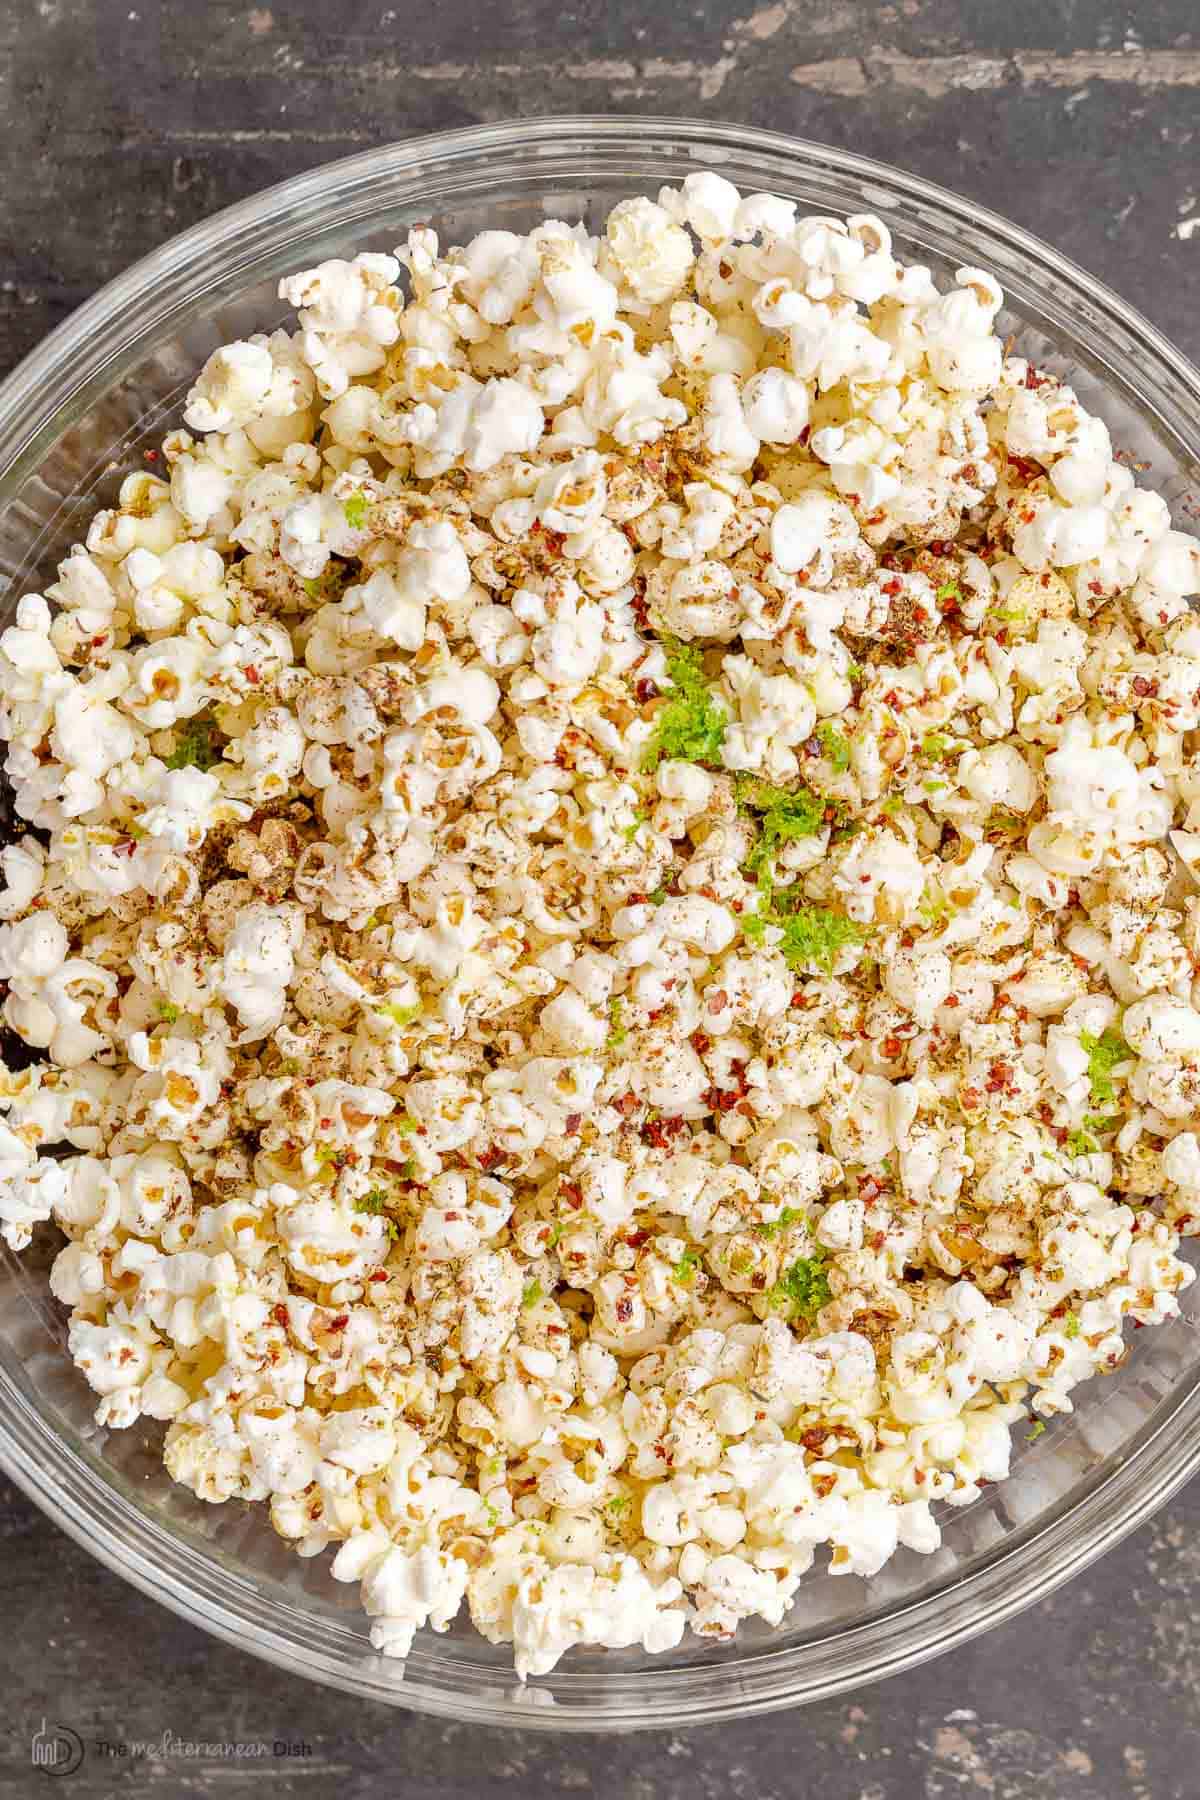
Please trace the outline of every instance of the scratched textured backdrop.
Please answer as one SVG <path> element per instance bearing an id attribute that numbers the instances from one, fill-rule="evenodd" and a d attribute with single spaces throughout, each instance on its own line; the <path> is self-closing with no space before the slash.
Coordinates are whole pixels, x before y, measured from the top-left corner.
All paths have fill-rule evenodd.
<path id="1" fill-rule="evenodd" d="M 311 0 L 247 9 L 228 0 L 8 0 L 0 18 L 0 130 L 8 179 L 0 188 L 0 371 L 6 369 L 101 283 L 175 231 L 283 176 L 387 138 L 507 116 L 580 110 L 692 114 L 754 122 L 851 147 L 925 173 L 1025 223 L 1113 284 L 1195 356 L 1200 350 L 1193 281 L 1200 268 L 1200 15 L 1196 0 L 784 0 L 752 10 L 753 0 L 576 0 L 380 5 L 379 0 Z M 30 1764 L 30 1739 L 43 1715 L 71 1724 L 84 1738 L 306 1739 L 312 1757 L 237 1769 L 210 1759 L 102 1763 L 93 1753 L 62 1788 L 82 1799 L 256 1795 L 268 1779 L 280 1797 L 629 1795 L 630 1800 L 956 1800 L 1194 1800 L 1200 1792 L 1200 1494 L 1185 1496 L 1108 1560 L 1036 1611 L 947 1661 L 825 1707 L 712 1731 L 594 1742 L 481 1732 L 384 1711 L 290 1681 L 188 1628 L 98 1567 L 0 1479 L 0 1797 L 35 1795 L 45 1784 Z"/>

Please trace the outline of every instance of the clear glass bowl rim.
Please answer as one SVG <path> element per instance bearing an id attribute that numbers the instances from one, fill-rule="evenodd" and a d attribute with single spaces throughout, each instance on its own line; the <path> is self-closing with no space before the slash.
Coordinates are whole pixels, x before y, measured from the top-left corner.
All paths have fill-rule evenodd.
<path id="1" fill-rule="evenodd" d="M 44 1512 L 101 1561 L 152 1598 L 235 1646 L 301 1675 L 359 1695 L 462 1721 L 567 1731 L 621 1730 L 713 1722 L 815 1701 L 893 1674 L 960 1645 L 1046 1596 L 1143 1522 L 1200 1468 L 1200 1358 L 1123 1452 L 1094 1474 L 1082 1495 L 1015 1531 L 968 1574 L 829 1640 L 752 1653 L 717 1665 L 556 1676 L 552 1706 L 460 1665 L 429 1686 L 418 1670 L 397 1684 L 395 1668 L 320 1640 L 314 1618 L 279 1605 L 168 1530 L 151 1511 L 130 1502 L 61 1436 L 0 1366 L 0 1466 Z M 426 169 L 444 179 L 507 167 L 541 174 L 558 154 L 636 155 L 665 142 L 703 167 L 733 155 L 750 155 L 886 186 L 889 194 L 984 249 L 1003 280 L 1005 264 L 1024 269 L 1064 305 L 1084 305 L 1092 331 L 1138 364 L 1141 394 L 1194 456 L 1200 453 L 1200 372 L 1139 313 L 1049 245 L 970 200 L 871 159 L 776 132 L 688 119 L 577 115 L 484 125 L 387 144 L 284 181 L 205 220 L 143 258 L 74 312 L 0 384 L 0 501 L 10 497 L 52 436 L 81 411 L 89 396 L 118 378 L 134 344 L 145 345 L 175 312 L 287 241 L 308 213 L 328 218 L 351 198 L 361 211 L 372 194 Z"/>

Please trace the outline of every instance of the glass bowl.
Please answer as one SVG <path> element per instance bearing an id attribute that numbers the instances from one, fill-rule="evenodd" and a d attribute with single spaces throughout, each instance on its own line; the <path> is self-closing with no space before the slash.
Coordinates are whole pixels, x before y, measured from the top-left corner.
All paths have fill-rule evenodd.
<path id="1" fill-rule="evenodd" d="M 1185 1296 L 1184 1318 L 1136 1334 L 1118 1373 L 1077 1390 L 1078 1409 L 1030 1444 L 1019 1431 L 1014 1475 L 962 1511 L 945 1510 L 943 1548 L 928 1559 L 904 1551 L 872 1582 L 812 1571 L 783 1630 L 747 1625 L 726 1645 L 686 1641 L 673 1655 L 651 1659 L 638 1652 L 572 1652 L 552 1675 L 519 1686 L 506 1647 L 490 1647 L 462 1620 L 446 1636 L 422 1632 L 406 1665 L 373 1654 L 355 1592 L 329 1579 L 326 1557 L 305 1563 L 272 1534 L 262 1507 L 206 1505 L 167 1478 L 145 1426 L 105 1432 L 92 1421 L 93 1396 L 66 1356 L 64 1321 L 45 1284 L 56 1235 L 48 1230 L 22 1258 L 0 1259 L 0 1465 L 53 1519 L 133 1584 L 227 1641 L 301 1674 L 374 1699 L 465 1720 L 578 1731 L 713 1721 L 823 1698 L 942 1653 L 1042 1597 L 1145 1519 L 1200 1465 L 1200 1283 Z M 430 221 L 448 243 L 490 226 L 525 231 L 547 215 L 599 225 L 615 201 L 712 166 L 746 190 L 775 190 L 815 213 L 874 211 L 889 223 L 898 255 L 946 274 L 965 262 L 995 270 L 1009 294 L 1002 326 L 1020 352 L 1068 377 L 1186 528 L 1200 474 L 1200 376 L 1150 325 L 1094 280 L 1028 234 L 925 182 L 852 155 L 756 130 L 685 121 L 574 118 L 489 126 L 388 146 L 291 180 L 192 229 L 142 261 L 75 313 L 0 387 L 0 569 L 8 586 L 5 620 L 22 592 L 41 586 L 94 510 L 178 418 L 183 389 L 214 346 L 279 321 L 278 276 L 327 256 L 392 247 L 414 221 Z"/>

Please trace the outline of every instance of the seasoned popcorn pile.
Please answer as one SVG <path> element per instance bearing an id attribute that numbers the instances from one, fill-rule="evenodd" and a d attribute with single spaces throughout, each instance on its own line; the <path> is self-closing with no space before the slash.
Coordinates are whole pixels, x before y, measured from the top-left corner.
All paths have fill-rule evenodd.
<path id="1" fill-rule="evenodd" d="M 964 267 L 949 290 L 894 258 L 881 220 L 811 218 L 708 173 L 615 208 L 600 239 L 558 221 L 442 252 L 433 232 L 283 281 L 299 326 L 218 349 L 189 393 L 185 421 L 0 638 L 5 764 L 28 835 L 2 853 L 4 1019 L 42 1059 L 2 1078 L 0 1223 L 16 1249 L 50 1218 L 68 1237 L 51 1275 L 103 1425 L 166 1420 L 165 1466 L 204 1500 L 265 1500 L 277 1532 L 361 1587 L 376 1647 L 395 1656 L 461 1611 L 538 1675 L 575 1644 L 660 1650 L 787 1613 L 819 1546 L 836 1572 L 874 1574 L 900 1545 L 928 1553 L 940 1541 L 932 1503 L 967 1504 L 1007 1472 L 1014 1421 L 1070 1411 L 1075 1384 L 1121 1364 L 1127 1327 L 1171 1318 L 1191 1278 L 1179 1237 L 1200 1230 L 1200 621 L 1200 548 L 1115 458 L 1107 431 L 1057 379 L 1003 352 L 996 281 Z"/>

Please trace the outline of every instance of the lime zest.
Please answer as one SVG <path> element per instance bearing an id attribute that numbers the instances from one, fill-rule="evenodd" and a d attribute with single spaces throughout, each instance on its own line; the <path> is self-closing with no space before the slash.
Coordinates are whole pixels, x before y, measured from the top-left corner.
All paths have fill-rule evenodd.
<path id="1" fill-rule="evenodd" d="M 1081 1032 L 1079 1042 L 1089 1058 L 1088 1071 L 1093 1102 L 1098 1105 L 1110 1104 L 1115 1098 L 1115 1088 L 1111 1073 L 1118 1065 L 1132 1059 L 1133 1053 L 1119 1032 L 1109 1026 L 1099 1037 L 1089 1032 Z"/>
<path id="2" fill-rule="evenodd" d="M 776 927 L 782 934 L 776 946 L 795 973 L 813 968 L 825 972 L 831 971 L 842 951 L 851 946 L 861 947 L 868 935 L 864 927 L 835 910 L 815 905 L 791 905 L 785 895 L 766 893 L 758 911 L 742 917 L 742 934 L 752 944 L 763 944 L 768 927 Z"/>
<path id="3" fill-rule="evenodd" d="M 803 1220 L 805 1216 L 802 1210 L 784 1206 L 776 1220 L 766 1223 L 756 1224 L 753 1229 L 757 1235 L 768 1238 L 778 1236 L 793 1224 Z"/>
<path id="4" fill-rule="evenodd" d="M 175 747 L 164 760 L 168 769 L 177 770 L 186 767 L 196 767 L 206 771 L 221 760 L 223 744 L 219 740 L 221 736 L 215 720 L 210 712 L 201 712 L 175 726 Z"/>
<path id="5" fill-rule="evenodd" d="M 820 1310 L 830 1302 L 832 1295 L 827 1275 L 828 1257 L 819 1247 L 810 1256 L 797 1258 L 768 1292 L 766 1298 L 772 1310 L 784 1313 L 790 1319 L 799 1318 L 810 1322 Z"/>
<path id="6" fill-rule="evenodd" d="M 655 719 L 654 734 L 641 762 L 644 770 L 651 773 L 663 759 L 692 762 L 719 767 L 728 721 L 727 710 L 714 699 L 704 672 L 701 651 L 695 646 L 664 637 L 668 675 L 673 685 Z"/>
<path id="7" fill-rule="evenodd" d="M 700 1263 L 701 1252 L 696 1247 L 688 1247 L 672 1269 L 672 1276 L 681 1285 L 690 1286 Z"/>
<path id="8" fill-rule="evenodd" d="M 850 767 L 850 741 L 827 719 L 818 725 L 817 736 L 826 757 L 836 773 L 844 773 Z"/>

